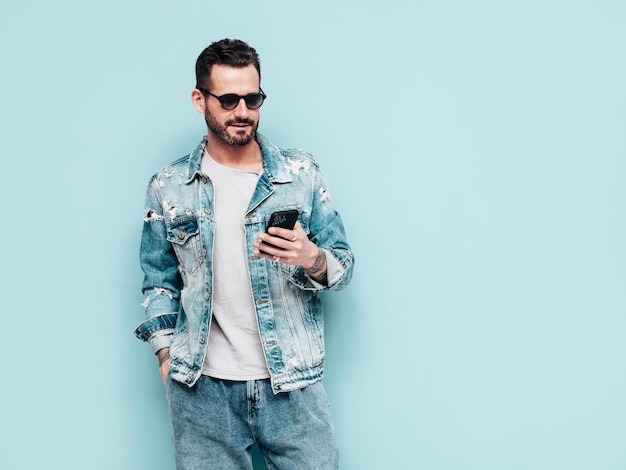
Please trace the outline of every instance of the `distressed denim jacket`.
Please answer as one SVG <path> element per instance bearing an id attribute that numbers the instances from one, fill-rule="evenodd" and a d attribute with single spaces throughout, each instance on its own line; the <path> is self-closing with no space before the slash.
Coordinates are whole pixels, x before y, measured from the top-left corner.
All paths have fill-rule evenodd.
<path id="1" fill-rule="evenodd" d="M 333 207 L 326 181 L 317 164 L 310 155 L 298 150 L 284 150 L 272 145 L 262 135 L 256 135 L 263 157 L 263 170 L 242 223 L 244 227 L 249 273 L 262 347 L 275 393 L 299 389 L 322 378 L 324 363 L 324 321 L 319 294 L 324 289 L 340 290 L 348 284 L 352 276 L 353 258 L 340 216 Z M 143 285 L 146 320 L 133 332 L 137 337 L 150 343 L 155 351 L 165 347 L 170 347 L 170 372 L 172 378 L 191 387 L 200 377 L 209 337 L 212 307 L 212 257 L 215 220 L 213 187 L 209 178 L 201 172 L 201 160 L 206 144 L 206 137 L 191 154 L 168 165 L 151 178 L 146 197 L 146 208 L 140 252 L 141 265 L 145 275 Z M 328 286 L 323 286 L 308 278 L 302 267 L 286 265 L 254 255 L 252 243 L 263 230 L 272 212 L 293 208 L 300 210 L 299 221 L 310 240 L 325 252 L 328 264 Z"/>

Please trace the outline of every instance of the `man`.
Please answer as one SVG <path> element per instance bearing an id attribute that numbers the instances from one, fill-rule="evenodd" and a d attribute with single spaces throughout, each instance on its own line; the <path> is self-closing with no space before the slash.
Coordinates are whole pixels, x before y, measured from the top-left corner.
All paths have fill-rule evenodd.
<path id="1" fill-rule="evenodd" d="M 204 116 L 209 133 L 191 154 L 170 164 L 153 176 L 148 188 L 141 251 L 146 319 L 134 332 L 137 337 L 150 342 L 159 359 L 161 377 L 166 386 L 176 461 L 178 469 L 251 469 L 250 449 L 256 441 L 269 468 L 289 469 L 337 468 L 337 451 L 328 402 L 321 382 L 324 362 L 323 316 L 318 292 L 345 288 L 352 276 L 353 258 L 340 217 L 333 206 L 324 176 L 311 156 L 301 151 L 278 149 L 257 132 L 260 108 L 266 96 L 260 87 L 260 65 L 256 51 L 243 41 L 226 39 L 213 43 L 201 53 L 196 64 L 196 87 L 191 94 L 193 107 Z M 296 208 L 299 216 L 293 228 L 267 227 L 272 212 Z"/>

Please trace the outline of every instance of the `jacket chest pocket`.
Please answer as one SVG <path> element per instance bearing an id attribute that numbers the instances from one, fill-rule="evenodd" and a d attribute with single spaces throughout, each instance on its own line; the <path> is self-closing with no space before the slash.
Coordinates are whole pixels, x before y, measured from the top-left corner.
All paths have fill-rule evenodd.
<path id="1" fill-rule="evenodd" d="M 189 272 L 193 272 L 198 269 L 202 261 L 202 250 L 200 233 L 198 219 L 193 216 L 184 216 L 173 219 L 167 228 L 167 240 L 172 244 L 179 262 L 182 267 Z"/>

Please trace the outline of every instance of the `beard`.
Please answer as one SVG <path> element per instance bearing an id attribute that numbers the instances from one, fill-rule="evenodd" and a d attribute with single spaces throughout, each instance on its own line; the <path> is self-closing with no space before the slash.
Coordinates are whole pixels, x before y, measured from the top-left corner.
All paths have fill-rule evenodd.
<path id="1" fill-rule="evenodd" d="M 205 121 L 211 134 L 226 144 L 239 147 L 247 145 L 256 137 L 256 133 L 258 126 L 258 122 L 250 119 L 234 119 L 228 120 L 223 123 L 219 122 L 205 105 Z M 250 126 L 249 128 L 237 130 L 234 134 L 229 133 L 229 126 L 234 124 L 246 124 Z"/>

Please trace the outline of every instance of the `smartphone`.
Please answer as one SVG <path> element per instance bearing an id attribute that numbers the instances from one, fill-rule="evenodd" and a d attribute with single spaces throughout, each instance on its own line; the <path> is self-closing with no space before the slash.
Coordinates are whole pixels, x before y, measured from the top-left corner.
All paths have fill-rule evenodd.
<path id="1" fill-rule="evenodd" d="M 294 227 L 300 212 L 296 209 L 291 209 L 289 210 L 278 211 L 271 214 L 267 227 L 268 230 L 271 227 L 278 227 L 287 229 L 292 230 Z"/>

